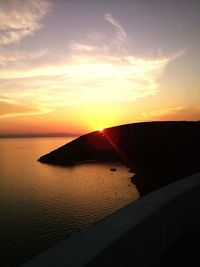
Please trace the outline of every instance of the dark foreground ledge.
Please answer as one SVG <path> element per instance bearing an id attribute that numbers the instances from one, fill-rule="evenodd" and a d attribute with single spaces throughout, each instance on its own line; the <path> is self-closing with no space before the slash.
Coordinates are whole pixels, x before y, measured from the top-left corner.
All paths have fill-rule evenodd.
<path id="1" fill-rule="evenodd" d="M 200 172 L 200 164 L 198 155 L 200 150 L 200 121 L 193 122 L 176 121 L 172 122 L 152 122 L 128 124 L 105 129 L 103 133 L 99 132 L 94 132 L 84 135 L 42 157 L 38 160 L 43 163 L 68 166 L 82 162 L 91 161 L 105 161 L 109 160 L 120 161 L 124 163 L 132 169 L 135 174 L 132 180 L 136 185 L 141 195 L 144 195 L 163 186 L 193 174 Z"/>
<path id="2" fill-rule="evenodd" d="M 124 208 L 119 210 L 113 214 L 94 224 L 90 227 L 63 241 L 38 255 L 23 265 L 23 267 L 82 267 L 123 266 L 130 267 L 135 266 L 140 267 L 163 266 L 162 256 L 169 255 L 168 250 L 182 236 L 190 230 L 200 225 L 200 213 L 199 209 L 200 203 L 200 173 L 184 179 L 166 186 L 147 195 Z M 185 245 L 191 253 L 191 248 L 195 248 L 199 244 L 187 243 Z M 196 257 L 198 260 L 197 265 L 188 264 L 188 266 L 200 266 L 200 260 L 198 256 L 198 249 L 196 249 Z M 172 257 L 168 266 L 175 266 Z M 181 255 L 182 258 L 193 254 Z M 191 243 L 196 238 L 191 238 Z"/>

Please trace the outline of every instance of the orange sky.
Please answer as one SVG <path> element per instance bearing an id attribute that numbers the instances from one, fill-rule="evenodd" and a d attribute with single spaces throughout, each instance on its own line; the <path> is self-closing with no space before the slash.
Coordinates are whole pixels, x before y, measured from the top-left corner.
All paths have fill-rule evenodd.
<path id="1" fill-rule="evenodd" d="M 152 0 L 151 5 L 146 1 L 142 0 L 136 3 L 126 0 L 121 3 L 117 1 L 97 2 L 85 1 L 84 5 L 80 0 L 71 1 L 31 0 L 23 2 L 23 9 L 21 0 L 9 0 L 0 2 L 0 134 L 64 132 L 77 133 L 83 133 L 95 130 L 101 127 L 108 127 L 116 125 L 141 121 L 166 120 L 200 120 L 200 80 L 199 75 L 200 59 L 200 3 L 194 0 L 190 1 L 164 1 Z"/>

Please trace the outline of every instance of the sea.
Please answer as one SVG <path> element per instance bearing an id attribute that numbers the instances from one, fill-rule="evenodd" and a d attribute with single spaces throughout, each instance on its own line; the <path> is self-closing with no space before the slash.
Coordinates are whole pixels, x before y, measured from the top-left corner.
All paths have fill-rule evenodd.
<path id="1" fill-rule="evenodd" d="M 41 156 L 75 139 L 75 137 L 56 137 L 46 138 L 1 138 L 0 141 L 0 267 L 18 266 L 31 258 L 43 250 L 89 226 L 93 223 L 99 220 L 134 201 L 139 198 L 139 194 L 136 188 L 130 181 L 131 174 L 125 166 L 118 163 L 87 163 L 72 167 L 54 166 L 38 162 L 37 159 Z"/>

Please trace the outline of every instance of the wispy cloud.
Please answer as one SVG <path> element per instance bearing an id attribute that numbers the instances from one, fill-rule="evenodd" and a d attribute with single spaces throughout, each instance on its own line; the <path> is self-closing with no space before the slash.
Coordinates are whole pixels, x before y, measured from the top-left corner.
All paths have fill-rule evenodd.
<path id="1" fill-rule="evenodd" d="M 119 48 L 121 48 L 122 43 L 123 44 L 127 37 L 127 34 L 125 30 L 122 25 L 118 22 L 116 18 L 114 18 L 112 14 L 109 13 L 105 13 L 107 14 L 104 14 L 104 18 L 115 28 L 116 34 L 114 41 L 113 39 L 113 44 L 114 44 Z"/>
<path id="2" fill-rule="evenodd" d="M 24 66 L 16 67 L 14 64 L 15 60 L 22 60 L 27 55 L 17 54 L 8 56 L 2 60 L 12 63 L 10 67 L 2 66 L 0 74 L 0 98 L 12 103 L 14 99 L 18 104 L 29 105 L 33 104 L 39 107 L 39 112 L 43 112 L 40 107 L 43 107 L 45 112 L 57 107 L 82 104 L 96 103 L 133 101 L 137 99 L 155 95 L 159 92 L 159 80 L 169 63 L 181 55 L 181 53 L 172 56 L 158 57 L 153 58 L 145 57 L 140 57 L 127 51 L 127 53 L 123 53 L 121 46 L 127 37 L 126 31 L 114 17 L 110 14 L 105 15 L 106 20 L 113 25 L 116 30 L 116 43 L 120 48 L 117 54 L 113 55 L 112 51 L 113 47 L 112 41 L 109 47 L 105 46 L 105 40 L 98 44 L 93 42 L 83 43 L 76 41 L 70 43 L 69 54 L 65 55 L 57 64 L 53 64 L 31 67 Z M 29 55 L 30 59 L 38 55 L 33 53 Z M 14 112 L 19 116 L 24 113 Z M 36 111 L 31 114 L 38 114 Z"/>
<path id="3" fill-rule="evenodd" d="M 178 107 L 174 107 L 167 109 L 158 110 L 147 113 L 143 113 L 142 116 L 144 119 L 151 120 L 200 120 L 200 106 L 191 107 L 177 106 Z"/>
<path id="4" fill-rule="evenodd" d="M 99 41 L 103 39 L 103 33 L 94 31 L 90 32 L 87 34 L 86 35 L 89 39 L 97 41 Z"/>
<path id="5" fill-rule="evenodd" d="M 6 101 L 1 100 L 0 103 L 1 107 L 0 114 L 0 119 L 13 118 L 13 117 L 26 116 L 32 116 L 45 114 L 51 112 L 52 110 L 48 108 L 44 107 L 40 107 L 36 106 L 37 107 L 25 105 L 15 103 L 13 100 L 12 104 L 8 99 L 8 101 L 4 100 Z"/>
<path id="6" fill-rule="evenodd" d="M 27 102 L 34 101 L 40 105 L 55 106 L 71 105 L 80 103 L 97 102 L 113 102 L 130 101 L 156 94 L 159 89 L 158 79 L 162 74 L 171 58 L 153 59 L 143 59 L 130 56 L 119 58 L 120 57 L 103 56 L 95 57 L 87 55 L 73 58 L 67 64 L 47 66 L 40 68 L 34 68 L 22 70 L 5 70 L 0 73 L 0 79 L 2 84 L 6 90 L 1 90 L 1 97 L 4 98 L 22 99 Z M 16 86 L 21 90 L 15 90 Z M 10 82 L 11 77 L 14 82 Z"/>
<path id="7" fill-rule="evenodd" d="M 0 2 L 0 44 L 4 44 L 4 45 L 12 43 L 18 42 L 26 36 L 31 35 L 42 27 L 41 21 L 44 16 L 48 13 L 50 8 L 50 4 L 48 0 L 28 0 L 30 1 L 22 0 L 9 0 Z"/>
<path id="8" fill-rule="evenodd" d="M 33 52 L 21 52 L 14 50 L 1 50 L 0 53 L 0 67 L 9 67 L 13 65 L 18 65 L 26 62 L 30 62 L 30 60 L 32 60 L 40 58 L 46 55 L 49 52 L 46 50 L 41 50 Z"/>
<path id="9" fill-rule="evenodd" d="M 96 46 L 85 44 L 76 42 L 72 42 L 70 46 L 71 49 L 76 51 L 91 52 L 96 50 L 97 48 Z"/>

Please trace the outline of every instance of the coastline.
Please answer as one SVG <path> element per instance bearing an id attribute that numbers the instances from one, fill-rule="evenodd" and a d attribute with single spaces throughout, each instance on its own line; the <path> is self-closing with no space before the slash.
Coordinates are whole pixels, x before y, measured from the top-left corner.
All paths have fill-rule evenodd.
<path id="1" fill-rule="evenodd" d="M 97 131 L 81 136 L 69 143 L 39 158 L 38 162 L 55 165 L 71 166 L 81 162 L 96 161 L 105 162 L 110 160 L 120 162 L 124 164 L 136 174 L 132 179 L 142 196 L 159 188 L 168 184 L 184 178 L 200 171 L 200 165 L 196 155 L 200 150 L 200 121 L 191 122 L 189 121 L 172 121 L 170 122 L 154 122 L 136 123 L 118 126 L 106 129 L 102 132 Z"/>

